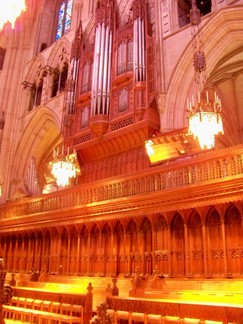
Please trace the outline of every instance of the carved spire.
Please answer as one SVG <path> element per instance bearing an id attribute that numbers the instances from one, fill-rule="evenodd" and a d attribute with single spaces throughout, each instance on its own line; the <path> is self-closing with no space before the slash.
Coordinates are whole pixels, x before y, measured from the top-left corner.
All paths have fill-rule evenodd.
<path id="1" fill-rule="evenodd" d="M 133 11 L 133 18 L 134 20 L 138 18 L 138 17 L 142 19 L 143 18 L 145 17 L 146 5 L 146 1 L 142 0 L 134 0 L 133 3 L 132 7 Z"/>
<path id="2" fill-rule="evenodd" d="M 82 45 L 83 34 L 82 31 L 82 22 L 80 21 L 79 25 L 76 31 L 74 40 L 72 44 L 70 60 L 75 59 L 77 59 L 76 60 L 80 58 Z"/>
<path id="3" fill-rule="evenodd" d="M 112 16 L 113 18 L 114 1 L 112 0 L 100 0 L 97 2 L 96 19 L 96 25 L 104 23 L 106 27 L 108 24 L 112 29 L 113 23 L 113 21 Z"/>

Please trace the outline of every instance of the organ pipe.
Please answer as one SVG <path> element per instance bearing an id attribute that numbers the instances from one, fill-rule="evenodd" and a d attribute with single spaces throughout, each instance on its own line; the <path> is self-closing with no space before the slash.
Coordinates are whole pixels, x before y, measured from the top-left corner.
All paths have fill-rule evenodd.
<path id="1" fill-rule="evenodd" d="M 77 89 L 77 84 L 78 74 L 80 59 L 81 50 L 82 36 L 82 30 L 81 21 L 76 32 L 74 41 L 72 45 L 71 59 L 70 67 L 71 65 L 71 72 L 69 77 L 66 83 L 66 100 L 65 105 L 66 105 L 65 109 L 67 114 L 74 114 L 75 106 L 75 101 Z M 61 77 L 61 73 L 60 72 L 59 81 L 59 87 L 60 85 Z"/>
<path id="2" fill-rule="evenodd" d="M 138 48 L 137 46 L 138 50 L 138 59 L 139 75 L 139 80 L 137 81 L 142 81 L 142 49 L 143 51 L 142 44 L 142 34 L 141 21 L 138 17 Z"/>
<path id="3" fill-rule="evenodd" d="M 108 62 L 109 40 L 109 29 L 110 28 L 106 27 L 105 36 L 105 47 L 104 64 L 104 69 L 108 71 Z M 106 106 L 105 99 L 106 98 L 108 93 L 107 79 L 107 75 L 105 72 L 104 77 L 104 82 L 103 89 L 104 93 L 102 107 L 103 105 L 103 114 L 106 114 L 105 107 Z"/>
<path id="4" fill-rule="evenodd" d="M 111 65 L 112 49 L 112 34 L 110 31 L 109 40 L 109 52 L 108 67 L 108 71 L 112 70 L 111 69 Z M 110 96 L 110 83 L 111 75 L 109 72 L 108 75 L 107 89 L 109 92 L 107 95 L 107 99 L 106 114 L 108 114 L 109 110 Z"/>
<path id="5" fill-rule="evenodd" d="M 109 113 L 110 80 L 111 68 L 112 35 L 112 26 L 111 21 L 113 4 L 112 6 L 112 1 L 103 1 L 98 2 L 97 15 L 97 20 L 95 40 L 95 49 L 94 62 L 92 82 L 92 88 L 91 95 L 92 93 L 91 107 L 92 115 L 107 114 Z"/>
<path id="6" fill-rule="evenodd" d="M 135 82 L 141 81 L 145 81 L 145 49 L 146 51 L 145 44 L 145 13 L 144 2 L 140 0 L 135 0 L 133 5 L 134 23 L 134 50 L 133 54 L 134 64 L 134 76 Z"/>
<path id="7" fill-rule="evenodd" d="M 145 32 L 144 23 L 144 19 L 142 19 L 141 22 L 141 36 L 142 36 L 141 38 L 142 48 L 141 52 L 142 56 L 142 63 L 141 61 L 142 69 L 142 79 L 144 82 L 145 78 Z"/>
<path id="8" fill-rule="evenodd" d="M 134 22 L 134 67 L 135 81 L 138 81 L 138 61 L 137 57 L 138 53 L 138 39 L 137 34 L 138 30 L 137 23 L 138 25 L 138 20 L 137 18 Z"/>

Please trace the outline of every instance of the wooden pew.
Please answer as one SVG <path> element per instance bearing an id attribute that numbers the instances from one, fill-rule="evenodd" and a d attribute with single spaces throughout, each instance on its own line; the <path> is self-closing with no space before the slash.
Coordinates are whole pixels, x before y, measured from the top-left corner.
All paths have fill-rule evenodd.
<path id="1" fill-rule="evenodd" d="M 26 307 L 21 307 L 9 305 L 3 305 L 3 311 L 5 315 L 7 312 L 9 317 L 10 315 L 10 319 L 14 321 L 19 319 L 21 323 L 31 323 L 31 324 L 35 323 L 40 324 L 45 323 L 52 324 L 53 320 L 55 324 L 64 324 L 62 323 L 71 324 L 84 324 L 83 319 L 82 317 L 78 317 L 64 314 L 54 313 L 47 311 L 38 310 L 25 308 Z"/>
<path id="2" fill-rule="evenodd" d="M 147 315 L 147 324 L 149 315 L 158 315 L 162 316 L 162 323 L 189 323 L 193 323 L 195 319 L 200 323 L 210 323 L 210 322 L 219 324 L 226 323 L 233 323 L 242 324 L 243 314 L 243 305 L 241 304 L 213 303 L 212 301 L 208 302 L 195 302 L 158 299 L 152 299 L 133 297 L 125 298 L 112 296 L 107 298 L 107 302 L 109 311 L 113 310 L 113 320 L 116 324 L 122 313 L 128 318 L 128 324 L 132 314 L 137 313 Z M 156 321 L 150 323 L 159 323 L 159 319 Z M 146 317 L 144 317 L 144 323 L 146 323 Z"/>
<path id="3" fill-rule="evenodd" d="M 43 311 L 41 301 L 46 301 L 58 303 L 62 304 L 79 305 L 83 307 L 83 315 L 84 323 L 88 323 L 92 316 L 92 308 L 93 298 L 92 287 L 90 283 L 87 289 L 89 291 L 85 294 L 76 292 L 60 290 L 58 291 L 51 291 L 47 289 L 36 288 L 32 287 L 12 287 L 13 291 L 14 299 L 19 298 L 23 298 L 23 300 L 27 298 L 32 299 L 36 301 L 39 300 L 40 306 L 39 304 L 39 309 Z M 38 309 L 37 305 L 35 308 Z"/>

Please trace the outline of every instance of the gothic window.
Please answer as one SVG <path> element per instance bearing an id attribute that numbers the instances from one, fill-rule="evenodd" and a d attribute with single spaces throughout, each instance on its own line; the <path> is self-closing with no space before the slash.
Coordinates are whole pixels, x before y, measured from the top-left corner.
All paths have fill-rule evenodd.
<path id="1" fill-rule="evenodd" d="M 54 71 L 53 75 L 52 88 L 52 98 L 56 96 L 58 94 L 64 91 L 68 73 L 68 65 L 66 64 L 64 64 L 63 69 L 59 71 L 60 70 Z"/>
<path id="2" fill-rule="evenodd" d="M 128 71 L 132 71 L 133 67 L 133 44 L 132 40 L 127 40 L 129 41 L 122 41 L 119 45 L 117 52 L 117 75 L 120 75 L 127 72 Z"/>
<path id="3" fill-rule="evenodd" d="M 30 161 L 30 164 L 27 171 L 24 182 L 25 183 L 25 187 L 29 194 L 34 195 L 32 196 L 40 194 L 40 192 L 38 182 L 38 175 L 36 166 L 34 158 L 32 157 Z"/>
<path id="4" fill-rule="evenodd" d="M 59 8 L 57 25 L 56 40 L 57 40 L 70 30 L 71 25 L 71 21 L 72 11 L 73 0 L 65 0 L 60 3 L 60 7 Z"/>
<path id="5" fill-rule="evenodd" d="M 34 83 L 30 88 L 30 96 L 29 109 L 27 110 L 31 111 L 34 108 L 39 106 L 41 104 L 41 100 L 43 85 L 42 81 L 38 84 Z"/>
<path id="6" fill-rule="evenodd" d="M 180 27 L 185 26 L 185 25 L 190 23 L 190 14 L 191 4 L 191 0 L 179 0 L 178 3 L 178 15 L 179 25 Z M 196 0 L 196 4 L 202 15 L 205 15 L 211 12 L 211 0 Z"/>
<path id="7" fill-rule="evenodd" d="M 89 111 L 89 107 L 87 106 L 82 110 L 81 117 L 81 128 L 84 128 L 88 126 Z"/>
<path id="8" fill-rule="evenodd" d="M 6 51 L 4 48 L 0 47 L 0 70 L 4 69 L 3 68 L 4 60 L 5 57 Z"/>
<path id="9" fill-rule="evenodd" d="M 123 112 L 127 110 L 128 108 L 128 90 L 127 88 L 123 88 L 119 94 L 118 109 L 119 112 Z"/>
<path id="10" fill-rule="evenodd" d="M 66 64 L 64 64 L 63 68 L 60 74 L 60 81 L 59 92 L 63 92 L 65 89 L 66 82 L 68 74 L 68 65 Z"/>
<path id="11" fill-rule="evenodd" d="M 52 98 L 56 96 L 58 92 L 59 76 L 59 74 L 58 73 L 54 73 L 53 75 L 52 90 L 52 94 L 51 96 Z"/>

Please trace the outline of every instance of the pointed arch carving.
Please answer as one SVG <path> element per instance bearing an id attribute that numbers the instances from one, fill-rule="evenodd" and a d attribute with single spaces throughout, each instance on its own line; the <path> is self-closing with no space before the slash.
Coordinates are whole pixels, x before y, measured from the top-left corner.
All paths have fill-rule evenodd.
<path id="1" fill-rule="evenodd" d="M 16 167 L 13 171 L 13 177 L 16 179 L 24 179 L 25 177 L 26 170 L 28 170 L 28 164 L 31 160 L 30 161 L 29 157 L 33 157 L 35 161 L 36 166 L 39 178 L 41 181 L 39 185 L 43 188 L 46 175 L 45 173 L 50 172 L 48 169 L 47 164 L 52 158 L 52 150 L 55 145 L 61 140 L 60 133 L 60 121 L 56 115 L 49 109 L 45 107 L 40 107 L 28 122 L 25 126 L 24 131 L 17 146 L 15 154 L 17 163 L 15 165 Z"/>
<path id="2" fill-rule="evenodd" d="M 205 235 L 206 253 L 208 276 L 213 276 L 221 274 L 219 273 L 224 273 L 224 264 L 225 252 L 221 243 L 222 241 L 222 223 L 220 215 L 216 208 L 212 207 L 208 212 L 205 218 Z"/>
<path id="3" fill-rule="evenodd" d="M 243 9 L 239 5 L 236 16 L 234 10 L 218 11 L 208 22 L 205 18 L 205 25 L 203 29 L 203 35 L 205 40 L 205 46 L 204 46 L 207 63 L 207 71 L 211 85 L 215 78 L 214 70 L 219 61 L 224 57 L 228 56 L 230 52 L 234 52 L 236 48 L 240 48 L 239 35 L 243 27 L 243 22 L 241 18 L 243 13 Z M 187 117 L 186 108 L 187 98 L 191 98 L 194 91 L 194 70 L 192 58 L 193 54 L 192 52 L 191 39 L 188 38 L 189 43 L 186 49 L 181 53 L 180 60 L 173 71 L 171 71 L 171 78 L 166 101 L 168 103 L 176 101 L 174 105 L 166 105 L 164 113 L 161 116 L 161 129 L 175 129 L 182 128 L 187 126 Z M 222 90 L 222 102 L 225 107 L 225 123 L 231 123 L 232 119 L 231 108 L 227 109 L 227 105 L 224 105 L 224 101 L 227 97 L 226 92 L 224 96 L 223 90 L 220 85 L 217 85 L 217 89 Z M 216 32 L 222 18 L 224 22 L 223 28 L 220 29 L 220 33 Z M 230 27 L 233 23 L 237 28 L 233 29 Z M 231 139 L 231 136 L 230 130 L 227 133 Z M 234 129 L 230 128 L 234 135 Z M 224 136 L 225 141 L 228 136 Z M 215 44 L 219 45 L 215 48 Z M 184 105 L 184 109 L 180 108 Z M 228 46 L 225 44 L 231 44 Z M 229 76 L 231 79 L 231 74 Z"/>
<path id="4" fill-rule="evenodd" d="M 173 275 L 176 276 L 183 276 L 185 273 L 185 240 L 184 225 L 184 221 L 182 217 L 179 213 L 175 213 L 172 218 L 170 226 L 171 244 L 172 266 L 173 271 L 174 271 Z"/>
<path id="5" fill-rule="evenodd" d="M 238 208 L 234 204 L 230 204 L 225 213 L 224 224 L 225 222 L 225 231 L 226 251 L 226 255 L 228 268 L 227 271 L 227 275 L 230 276 L 234 275 L 235 276 L 241 275 L 243 271 L 243 233 L 242 216 Z"/>

